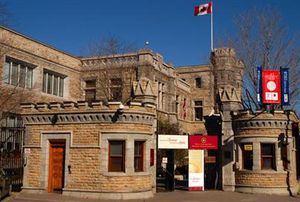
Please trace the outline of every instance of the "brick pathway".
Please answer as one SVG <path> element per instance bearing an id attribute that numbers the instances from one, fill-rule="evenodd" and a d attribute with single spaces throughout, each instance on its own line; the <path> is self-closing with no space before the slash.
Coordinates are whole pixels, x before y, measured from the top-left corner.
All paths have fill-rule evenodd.
<path id="1" fill-rule="evenodd" d="M 300 196 L 293 197 L 285 196 L 268 195 L 260 194 L 247 194 L 232 192 L 212 191 L 198 192 L 177 191 L 173 192 L 161 192 L 156 194 L 154 198 L 145 200 L 126 200 L 126 202 L 162 202 L 194 202 L 198 201 L 205 202 L 257 202 L 300 202 Z M 57 194 L 47 194 L 49 193 L 41 194 L 33 194 L 19 193 L 15 193 L 10 197 L 5 199 L 4 202 L 78 202 L 82 201 L 89 202 L 111 202 L 114 200 L 95 200 L 89 199 L 68 197 Z"/>

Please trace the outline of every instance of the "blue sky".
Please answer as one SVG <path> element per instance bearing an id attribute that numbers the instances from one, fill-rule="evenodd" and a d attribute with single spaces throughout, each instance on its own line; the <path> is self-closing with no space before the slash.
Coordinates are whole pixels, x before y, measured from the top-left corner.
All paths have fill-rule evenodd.
<path id="1" fill-rule="evenodd" d="M 146 40 L 150 42 L 148 47 L 163 55 L 166 62 L 174 64 L 176 66 L 203 64 L 208 63 L 210 48 L 210 15 L 205 16 L 193 17 L 193 10 L 194 6 L 209 2 L 202 0 L 126 0 L 24 0 L 7 0 L 8 7 L 13 16 L 11 24 L 13 29 L 25 35 L 76 56 L 82 54 L 83 49 L 90 43 L 104 37 L 111 35 L 115 35 L 126 41 L 136 44 L 137 48 L 143 48 Z M 234 32 L 234 25 L 233 21 L 236 16 L 244 11 L 255 7 L 259 8 L 270 5 L 280 10 L 281 14 L 291 33 L 297 33 L 300 29 L 300 15 L 299 9 L 300 5 L 300 1 L 294 0 L 214 0 L 214 14 L 215 44 L 217 44 L 226 36 L 231 36 Z"/>

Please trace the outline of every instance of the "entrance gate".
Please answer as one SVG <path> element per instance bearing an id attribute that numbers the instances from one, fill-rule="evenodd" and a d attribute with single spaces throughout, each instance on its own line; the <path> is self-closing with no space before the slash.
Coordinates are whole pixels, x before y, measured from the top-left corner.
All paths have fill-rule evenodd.
<path id="1" fill-rule="evenodd" d="M 22 118 L 14 114 L 10 114 L 5 116 L 1 121 L 0 142 L 0 173 L 2 184 L 10 184 L 13 191 L 20 191 L 22 186 L 23 171 L 23 167 L 24 163 L 22 149 L 25 129 L 23 126 Z"/>

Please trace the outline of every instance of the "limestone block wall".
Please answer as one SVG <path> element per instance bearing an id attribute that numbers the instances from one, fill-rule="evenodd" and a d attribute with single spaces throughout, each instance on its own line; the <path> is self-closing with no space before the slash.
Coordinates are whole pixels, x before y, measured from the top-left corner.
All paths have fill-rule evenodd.
<path id="1" fill-rule="evenodd" d="M 296 193 L 296 187 L 297 183 L 296 176 L 296 165 L 295 140 L 292 136 L 291 125 L 293 121 L 297 120 L 296 115 L 292 112 L 277 111 L 271 113 L 260 111 L 252 115 L 249 111 L 242 111 L 234 118 L 235 143 L 236 147 L 235 180 L 236 185 L 235 188 L 236 191 L 253 193 L 262 193 L 283 194 L 287 195 L 292 193 Z M 262 144 L 270 144 L 274 146 L 274 153 L 272 157 L 273 161 L 273 168 L 267 168 L 263 167 L 263 158 Z M 244 156 L 245 149 L 252 154 L 252 165 L 249 169 L 249 166 L 245 168 L 243 164 L 245 160 L 249 160 L 250 156 Z M 283 148 L 285 145 L 287 149 L 285 157 L 283 155 Z M 284 158 L 287 158 L 287 165 L 284 167 Z M 243 148 L 245 144 L 251 146 L 247 149 Z"/>
<path id="2" fill-rule="evenodd" d="M 66 143 L 64 169 L 64 181 L 63 194 L 73 196 L 103 199 L 118 199 L 147 198 L 152 197 L 155 190 L 155 166 L 150 164 L 151 149 L 155 151 L 156 147 L 156 139 L 154 136 L 156 119 L 155 110 L 155 106 L 151 105 L 142 106 L 142 103 L 133 103 L 129 106 L 125 106 L 125 110 L 116 114 L 120 103 L 116 102 L 105 105 L 101 102 L 95 102 L 90 105 L 86 102 L 66 102 L 62 103 L 23 104 L 23 115 L 26 128 L 25 144 L 24 146 L 25 150 L 30 151 L 26 156 L 26 165 L 24 169 L 24 183 L 23 190 L 32 192 L 41 191 L 46 191 L 48 187 L 49 161 L 49 142 L 52 140 L 64 140 Z M 125 172 L 108 172 L 109 152 L 109 140 L 120 140 L 125 141 Z M 143 162 L 143 171 L 137 173 L 134 168 L 134 141 L 144 141 Z"/>
<path id="3" fill-rule="evenodd" d="M 0 100 L 2 104 L 1 109 L 10 111 L 19 112 L 19 104 L 22 102 L 37 102 L 42 100 L 46 102 L 62 101 L 67 100 L 79 100 L 81 96 L 80 85 L 80 80 L 81 60 L 61 51 L 13 31 L 3 27 L 0 27 L 0 57 L 1 61 L 0 66 L 0 74 L 2 81 L 0 85 L 0 89 L 2 93 Z M 3 68 L 6 58 L 9 58 L 18 61 L 18 63 L 30 64 L 33 68 L 32 89 L 26 89 L 12 85 L 3 83 Z M 64 80 L 64 93 L 63 97 L 48 94 L 43 92 L 43 70 L 54 72 L 65 77 Z M 7 97 L 11 98 L 7 101 L 4 101 Z"/>

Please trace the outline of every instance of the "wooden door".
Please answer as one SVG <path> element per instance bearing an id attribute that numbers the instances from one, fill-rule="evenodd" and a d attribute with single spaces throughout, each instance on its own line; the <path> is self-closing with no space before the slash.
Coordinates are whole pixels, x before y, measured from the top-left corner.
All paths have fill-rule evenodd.
<path id="1" fill-rule="evenodd" d="M 64 185 L 64 180 L 65 152 L 65 142 L 50 142 L 49 157 L 49 168 L 48 187 L 48 192 L 61 192 Z"/>

